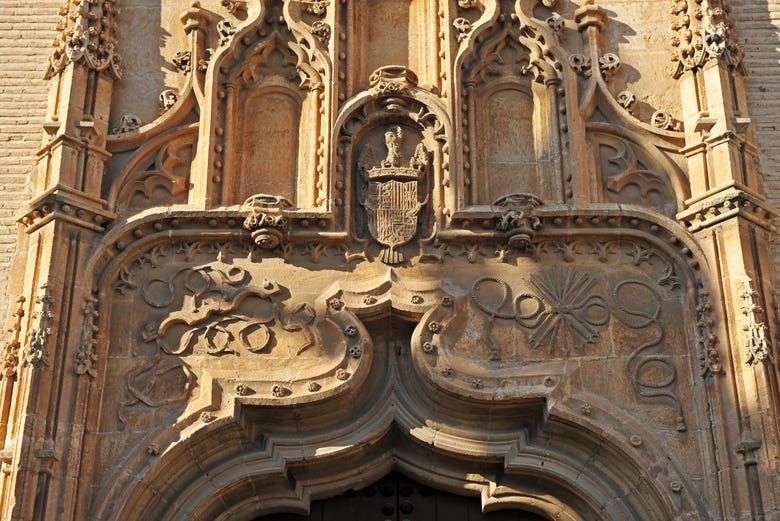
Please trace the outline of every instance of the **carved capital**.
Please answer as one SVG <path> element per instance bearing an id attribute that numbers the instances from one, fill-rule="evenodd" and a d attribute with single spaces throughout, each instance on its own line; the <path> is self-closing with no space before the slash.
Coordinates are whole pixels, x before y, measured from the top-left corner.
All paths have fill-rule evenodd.
<path id="1" fill-rule="evenodd" d="M 758 226 L 771 232 L 775 231 L 774 219 L 777 215 L 777 211 L 769 206 L 766 202 L 736 186 L 732 186 L 725 189 L 713 191 L 701 199 L 690 204 L 688 209 L 678 214 L 677 218 L 684 222 L 690 232 L 695 232 L 713 226 L 732 218 L 743 218 Z"/>
<path id="2" fill-rule="evenodd" d="M 60 220 L 68 222 L 93 231 L 103 232 L 106 228 L 115 218 L 115 214 L 104 209 L 105 201 L 88 197 L 81 193 L 62 186 L 58 186 L 32 202 L 25 213 L 17 220 L 26 227 L 26 233 L 31 233 L 51 221 Z"/>

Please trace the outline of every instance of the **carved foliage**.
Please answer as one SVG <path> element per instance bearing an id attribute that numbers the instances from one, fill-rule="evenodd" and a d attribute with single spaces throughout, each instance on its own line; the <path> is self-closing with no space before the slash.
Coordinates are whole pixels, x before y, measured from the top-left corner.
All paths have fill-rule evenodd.
<path id="1" fill-rule="evenodd" d="M 771 356 L 768 334 L 768 328 L 763 320 L 761 320 L 765 312 L 758 302 L 759 296 L 758 292 L 753 289 L 751 280 L 747 279 L 744 283 L 744 290 L 740 295 L 744 302 L 742 312 L 745 317 L 745 322 L 743 329 L 745 332 L 746 341 L 745 346 L 747 350 L 747 363 L 753 365 L 763 362 L 767 362 Z"/>
<path id="2" fill-rule="evenodd" d="M 95 336 L 99 329 L 97 325 L 97 321 L 99 314 L 97 307 L 97 299 L 88 296 L 85 300 L 85 306 L 83 310 L 84 318 L 84 322 L 80 344 L 76 353 L 75 368 L 75 372 L 80 375 L 88 375 L 93 378 L 96 376 L 95 371 L 95 363 L 97 362 L 96 341 Z"/>
<path id="3" fill-rule="evenodd" d="M 69 63 L 83 62 L 88 68 L 99 71 L 107 71 L 113 78 L 120 79 L 122 75 L 122 58 L 116 49 L 116 21 L 119 11 L 114 0 L 66 0 L 65 4 L 60 10 L 60 21 L 57 27 L 58 34 L 53 44 L 54 49 L 49 59 L 49 67 L 44 78 L 50 79 L 62 72 Z"/>
<path id="4" fill-rule="evenodd" d="M 39 306 L 32 316 L 35 322 L 28 334 L 28 338 L 25 350 L 25 365 L 31 365 L 38 367 L 51 364 L 49 359 L 48 342 L 49 337 L 52 336 L 53 332 L 49 325 L 49 320 L 55 317 L 50 308 L 55 299 L 49 296 L 48 284 L 44 283 L 41 287 L 43 294 L 36 297 L 34 302 Z"/>
<path id="5" fill-rule="evenodd" d="M 729 15 L 730 8 L 724 0 L 675 0 L 671 8 L 673 37 L 672 44 L 676 49 L 672 56 L 673 67 L 672 73 L 674 77 L 678 77 L 687 70 L 698 68 L 711 59 L 721 59 L 744 74 L 745 70 L 742 61 L 743 52 L 738 44 L 731 36 L 731 23 Z"/>
<path id="6" fill-rule="evenodd" d="M 14 319 L 13 324 L 6 332 L 13 337 L 4 345 L 2 377 L 7 378 L 11 378 L 16 374 L 19 363 L 20 336 L 22 325 L 22 319 L 25 315 L 24 308 L 24 304 L 26 300 L 24 296 L 19 296 L 16 301 L 18 305 L 13 314 Z"/>

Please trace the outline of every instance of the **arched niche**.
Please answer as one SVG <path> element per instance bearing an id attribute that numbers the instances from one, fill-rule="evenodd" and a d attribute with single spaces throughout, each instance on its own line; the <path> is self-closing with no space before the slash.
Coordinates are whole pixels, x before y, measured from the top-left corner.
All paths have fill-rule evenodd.
<path id="1" fill-rule="evenodd" d="M 558 115 L 559 64 L 541 31 L 514 11 L 514 2 L 499 1 L 491 18 L 480 21 L 459 37 L 460 49 L 456 58 L 457 103 L 461 116 L 455 120 L 463 140 L 463 159 L 462 182 L 464 193 L 463 201 L 468 206 L 488 206 L 505 194 L 520 192 L 532 193 L 547 201 L 562 201 L 561 156 Z"/>
<path id="2" fill-rule="evenodd" d="M 243 201 L 255 194 L 271 194 L 278 195 L 295 202 L 298 189 L 299 157 L 299 144 L 302 128 L 301 114 L 303 100 L 299 92 L 282 85 L 273 84 L 246 92 L 245 99 L 241 106 L 238 135 L 243 145 L 237 148 L 238 155 L 236 163 L 240 173 L 239 194 L 234 202 Z"/>
<path id="3" fill-rule="evenodd" d="M 324 194 L 317 192 L 319 173 L 324 171 L 323 156 L 318 154 L 318 142 L 322 137 L 324 112 L 322 108 L 327 102 L 323 83 L 326 72 L 319 61 L 320 51 L 311 41 L 314 36 L 298 34 L 299 24 L 280 1 L 264 2 L 255 20 L 228 37 L 211 61 L 206 80 L 206 96 L 211 98 L 211 110 L 204 114 L 201 146 L 198 156 L 201 176 L 194 191 L 195 196 L 205 191 L 210 205 L 229 205 L 242 203 L 254 194 L 263 193 L 284 197 L 299 208 L 312 208 L 322 203 Z"/>
<path id="4" fill-rule="evenodd" d="M 478 137 L 476 146 L 477 168 L 474 181 L 475 201 L 479 204 L 489 204 L 506 194 L 518 192 L 540 194 L 538 165 L 534 133 L 534 121 L 539 119 L 540 115 L 535 114 L 537 109 L 530 88 L 513 81 L 501 81 L 487 86 L 476 94 L 474 120 Z"/>

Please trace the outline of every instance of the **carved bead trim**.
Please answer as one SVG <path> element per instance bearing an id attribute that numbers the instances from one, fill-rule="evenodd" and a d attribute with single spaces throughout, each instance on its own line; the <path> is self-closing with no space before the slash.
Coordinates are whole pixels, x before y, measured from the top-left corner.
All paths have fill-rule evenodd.
<path id="1" fill-rule="evenodd" d="M 690 205 L 688 209 L 678 215 L 679 219 L 684 222 L 690 232 L 695 232 L 716 225 L 730 218 L 737 217 L 743 218 L 773 233 L 776 228 L 774 222 L 777 212 L 763 201 L 737 188 L 730 188 Z"/>
<path id="2" fill-rule="evenodd" d="M 103 232 L 108 224 L 116 218 L 115 214 L 104 210 L 101 206 L 97 206 L 98 201 L 86 200 L 77 193 L 72 193 L 68 190 L 61 187 L 58 191 L 52 192 L 33 202 L 28 210 L 18 221 L 26 226 L 26 232 L 30 233 L 52 220 L 60 219 L 97 232 Z"/>

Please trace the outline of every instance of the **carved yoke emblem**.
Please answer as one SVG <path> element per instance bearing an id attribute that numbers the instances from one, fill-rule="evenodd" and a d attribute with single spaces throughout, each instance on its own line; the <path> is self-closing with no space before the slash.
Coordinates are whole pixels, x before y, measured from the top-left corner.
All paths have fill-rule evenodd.
<path id="1" fill-rule="evenodd" d="M 427 203 L 428 197 L 420 201 L 419 190 L 420 182 L 424 177 L 428 163 L 427 151 L 422 142 L 418 144 L 408 166 L 401 166 L 401 146 L 404 134 L 400 127 L 386 131 L 385 138 L 388 156 L 377 166 L 369 167 L 369 163 L 375 163 L 373 149 L 368 145 L 362 155 L 360 169 L 364 181 L 369 185 L 363 204 L 367 212 L 369 230 L 374 239 L 385 247 L 382 251 L 380 257 L 382 261 L 388 264 L 397 264 L 404 261 L 403 255 L 397 248 L 411 242 L 417 231 L 417 217 L 423 206 Z"/>

